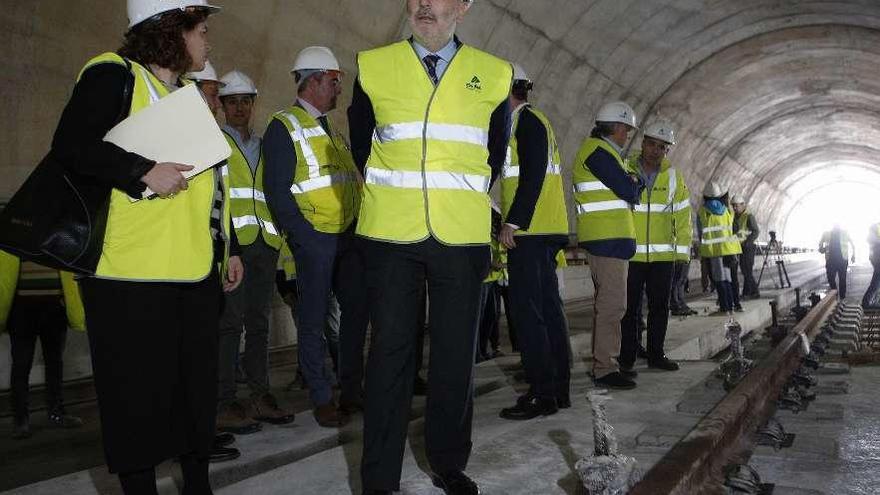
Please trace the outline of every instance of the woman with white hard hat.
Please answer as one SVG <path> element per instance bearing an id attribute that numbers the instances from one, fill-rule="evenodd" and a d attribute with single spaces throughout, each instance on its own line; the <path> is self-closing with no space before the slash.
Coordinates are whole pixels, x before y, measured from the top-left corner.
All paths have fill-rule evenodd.
<path id="1" fill-rule="evenodd" d="M 129 25 L 121 49 L 94 57 L 84 67 L 58 125 L 51 150 L 69 170 L 112 188 L 100 261 L 94 275 L 81 280 L 106 461 L 110 472 L 118 474 L 124 494 L 157 494 L 155 466 L 170 458 L 180 458 L 185 494 L 209 494 L 208 461 L 214 442 L 217 383 L 217 337 L 222 289 L 232 290 L 242 278 L 241 259 L 230 254 L 227 190 L 219 170 L 213 169 L 187 180 L 182 173 L 193 168 L 186 164 L 157 162 L 102 140 L 105 134 L 122 119 L 144 109 L 189 82 L 182 75 L 205 70 L 208 50 L 207 17 L 220 9 L 201 0 L 128 0 Z M 140 200 L 147 186 L 159 196 L 154 200 Z M 220 266 L 226 267 L 221 284 Z"/>
<path id="2" fill-rule="evenodd" d="M 736 256 L 741 253 L 740 243 L 733 229 L 733 215 L 728 204 L 728 191 L 724 189 L 715 181 L 709 181 L 705 186 L 703 192 L 703 202 L 698 214 L 699 248 L 699 254 L 704 263 L 708 263 L 712 280 L 717 290 L 719 310 L 712 315 L 730 315 L 734 310 L 742 311 L 738 296 L 737 269 Z"/>

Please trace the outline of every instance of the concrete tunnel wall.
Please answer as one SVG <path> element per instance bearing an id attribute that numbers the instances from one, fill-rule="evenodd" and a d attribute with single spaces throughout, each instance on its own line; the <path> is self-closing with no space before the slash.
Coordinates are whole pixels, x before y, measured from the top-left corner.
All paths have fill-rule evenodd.
<path id="1" fill-rule="evenodd" d="M 670 153 L 670 160 L 683 171 L 696 201 L 706 181 L 713 179 L 747 197 L 762 224 L 780 230 L 804 194 L 829 181 L 846 179 L 832 173 L 842 162 L 878 176 L 880 101 L 880 1 L 865 0 L 477 0 L 458 32 L 462 40 L 523 65 L 536 83 L 532 102 L 547 113 L 555 128 L 565 163 L 569 166 L 582 139 L 591 131 L 593 114 L 604 101 L 622 99 L 632 104 L 643 123 L 662 115 L 677 123 L 679 144 Z M 7 62 L 0 76 L 0 103 L 7 113 L 1 136 L 0 199 L 10 197 L 48 148 L 58 118 L 82 64 L 93 55 L 117 48 L 127 24 L 123 0 L 5 0 L 0 16 L 0 44 L 6 48 Z M 293 102 L 295 90 L 289 69 L 298 50 L 316 43 L 332 47 L 348 75 L 334 120 L 344 129 L 356 52 L 401 38 L 407 32 L 402 0 L 216 0 L 225 10 L 210 20 L 211 60 L 221 73 L 237 67 L 252 76 L 260 91 L 254 123 L 260 133 L 270 113 Z M 289 341 L 289 318 L 276 310 L 276 326 L 288 329 L 278 343 Z M 629 147 L 638 149 L 640 138 L 636 135 Z"/>

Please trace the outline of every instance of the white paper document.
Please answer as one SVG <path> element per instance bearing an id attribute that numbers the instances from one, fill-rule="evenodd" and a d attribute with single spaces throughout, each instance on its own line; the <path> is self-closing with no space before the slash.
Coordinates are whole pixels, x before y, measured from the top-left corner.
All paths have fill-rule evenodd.
<path id="1" fill-rule="evenodd" d="M 194 169 L 184 173 L 185 177 L 190 178 L 212 167 L 230 156 L 231 150 L 214 117 L 194 83 L 177 90 L 148 107 L 122 121 L 108 132 L 104 140 L 115 144 L 126 150 L 158 162 L 173 162 L 193 166 Z M 148 188 L 142 196 L 146 198 L 155 193 Z"/>

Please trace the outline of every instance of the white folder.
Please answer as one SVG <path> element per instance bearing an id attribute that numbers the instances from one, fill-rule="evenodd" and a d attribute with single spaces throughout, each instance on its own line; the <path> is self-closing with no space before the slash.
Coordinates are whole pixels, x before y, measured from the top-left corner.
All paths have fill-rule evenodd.
<path id="1" fill-rule="evenodd" d="M 126 150 L 158 162 L 172 162 L 194 166 L 192 170 L 183 173 L 188 179 L 210 168 L 231 156 L 231 150 L 214 117 L 195 84 L 190 84 L 162 98 L 157 102 L 122 121 L 108 132 L 104 140 L 115 144 Z M 143 195 L 144 199 L 154 194 L 148 187 Z"/>

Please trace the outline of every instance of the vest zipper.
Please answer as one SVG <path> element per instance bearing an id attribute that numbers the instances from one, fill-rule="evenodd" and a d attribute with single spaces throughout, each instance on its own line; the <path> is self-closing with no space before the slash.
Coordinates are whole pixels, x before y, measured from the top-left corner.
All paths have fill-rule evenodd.
<path id="1" fill-rule="evenodd" d="M 419 64 L 422 68 L 424 74 L 434 86 L 426 108 L 422 132 L 422 156 L 421 163 L 422 187 L 425 210 L 426 225 L 429 236 L 434 237 L 437 241 L 442 243 L 439 239 L 435 237 L 430 220 L 426 173 L 427 145 L 427 127 L 431 108 L 438 89 L 445 76 L 449 71 L 454 60 L 463 47 L 461 45 L 448 63 L 446 68 L 435 85 L 422 64 L 422 61 L 411 42 L 410 46 Z"/>

